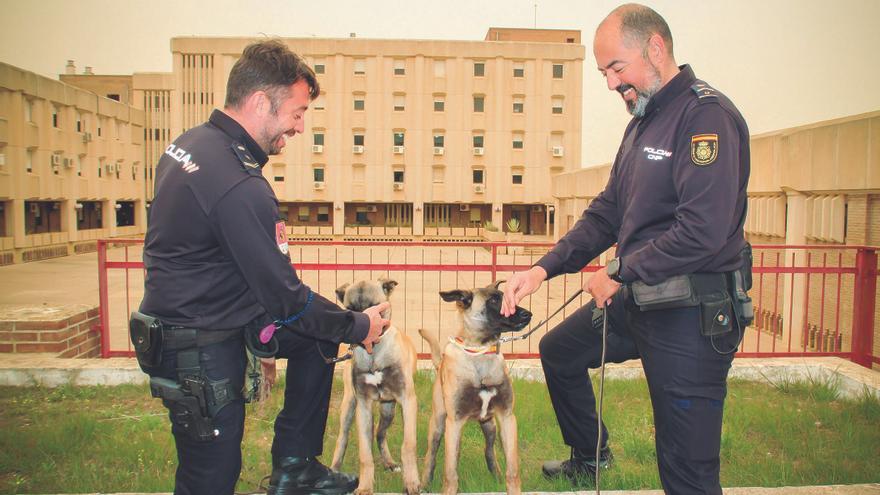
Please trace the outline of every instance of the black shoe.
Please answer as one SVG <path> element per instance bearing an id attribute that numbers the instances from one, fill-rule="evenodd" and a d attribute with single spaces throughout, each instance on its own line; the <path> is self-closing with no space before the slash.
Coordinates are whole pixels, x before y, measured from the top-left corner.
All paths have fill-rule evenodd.
<path id="1" fill-rule="evenodd" d="M 610 448 L 606 446 L 600 452 L 599 463 L 596 462 L 595 451 L 588 451 L 572 447 L 570 459 L 561 461 L 548 461 L 543 464 L 542 471 L 545 477 L 552 478 L 564 475 L 570 479 L 572 483 L 577 483 L 579 480 L 588 479 L 595 482 L 597 467 L 605 469 L 610 466 L 613 458 Z"/>
<path id="2" fill-rule="evenodd" d="M 310 494 L 331 495 L 338 495 L 352 492 L 358 486 L 358 477 L 334 471 L 323 465 L 315 457 L 284 457 L 282 458 L 273 458 L 273 469 L 270 479 L 267 495 L 306 495 Z"/>

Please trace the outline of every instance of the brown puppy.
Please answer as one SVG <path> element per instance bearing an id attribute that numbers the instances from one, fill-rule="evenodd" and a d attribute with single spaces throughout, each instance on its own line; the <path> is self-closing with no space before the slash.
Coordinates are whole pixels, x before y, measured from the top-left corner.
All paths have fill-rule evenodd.
<path id="1" fill-rule="evenodd" d="M 498 343 L 501 333 L 520 330 L 528 324 L 532 313 L 520 307 L 508 319 L 500 315 L 500 308 L 503 294 L 498 288 L 500 281 L 484 288 L 439 292 L 444 301 L 457 303 L 461 322 L 460 329 L 442 351 L 436 336 L 420 329 L 420 334 L 431 345 L 433 361 L 439 372 L 433 389 L 433 412 L 429 422 L 428 451 L 426 455 L 423 476 L 423 486 L 427 486 L 432 480 L 441 434 L 445 441 L 445 478 L 443 494 L 455 494 L 458 490 L 457 467 L 462 428 L 467 420 L 472 419 L 479 421 L 486 440 L 485 458 L 490 472 L 497 474 L 498 470 L 494 452 L 494 440 L 498 421 L 506 462 L 507 493 L 520 494 L 521 488 L 518 466 L 517 427 L 513 408 L 514 400 L 510 378 Z"/>
<path id="2" fill-rule="evenodd" d="M 410 338 L 391 324 L 386 330 L 378 343 L 374 344 L 372 355 L 360 346 L 354 348 L 352 360 L 343 371 L 344 389 L 341 406 L 340 427 L 331 468 L 339 471 L 347 448 L 349 431 L 356 411 L 359 449 L 359 484 L 354 493 L 361 495 L 373 494 L 374 478 L 374 463 L 372 453 L 373 411 L 372 405 L 377 399 L 380 403 L 380 419 L 376 435 L 385 468 L 400 472 L 400 468 L 393 458 L 387 445 L 386 432 L 394 417 L 395 402 L 400 403 L 403 413 L 404 439 L 401 451 L 403 470 L 404 489 L 407 494 L 416 494 L 420 491 L 416 455 L 416 441 L 417 403 L 413 379 L 416 370 L 417 354 Z M 386 301 L 398 282 L 381 278 L 379 281 L 362 281 L 341 286 L 336 291 L 338 298 L 347 309 L 359 311 Z M 383 314 L 384 318 L 389 319 L 389 314 Z"/>

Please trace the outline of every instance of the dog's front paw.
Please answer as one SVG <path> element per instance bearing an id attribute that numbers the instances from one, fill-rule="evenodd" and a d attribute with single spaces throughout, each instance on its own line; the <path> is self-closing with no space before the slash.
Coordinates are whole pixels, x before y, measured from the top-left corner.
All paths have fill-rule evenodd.
<path id="1" fill-rule="evenodd" d="M 418 481 L 413 481 L 409 482 L 405 482 L 405 493 L 408 495 L 418 495 L 420 492 L 420 486 Z"/>

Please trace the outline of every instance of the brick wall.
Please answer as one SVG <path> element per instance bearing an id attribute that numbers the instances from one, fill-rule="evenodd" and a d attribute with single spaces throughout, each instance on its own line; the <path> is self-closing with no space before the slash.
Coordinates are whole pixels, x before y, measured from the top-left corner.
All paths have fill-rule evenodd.
<path id="1" fill-rule="evenodd" d="M 0 353 L 53 353 L 62 358 L 83 358 L 100 357 L 100 333 L 96 331 L 99 324 L 98 307 L 57 320 L 19 321 L 0 321 Z"/>

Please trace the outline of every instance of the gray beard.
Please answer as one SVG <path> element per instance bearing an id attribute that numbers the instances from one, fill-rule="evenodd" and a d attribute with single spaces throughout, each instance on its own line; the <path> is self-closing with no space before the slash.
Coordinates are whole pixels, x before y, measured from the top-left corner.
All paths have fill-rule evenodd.
<path id="1" fill-rule="evenodd" d="M 626 102 L 628 112 L 633 116 L 637 118 L 642 118 L 645 114 L 646 108 L 650 100 L 661 88 L 661 82 L 659 72 L 655 67 L 652 80 L 647 88 L 643 91 L 634 88 L 638 97 L 631 102 L 629 101 Z"/>

